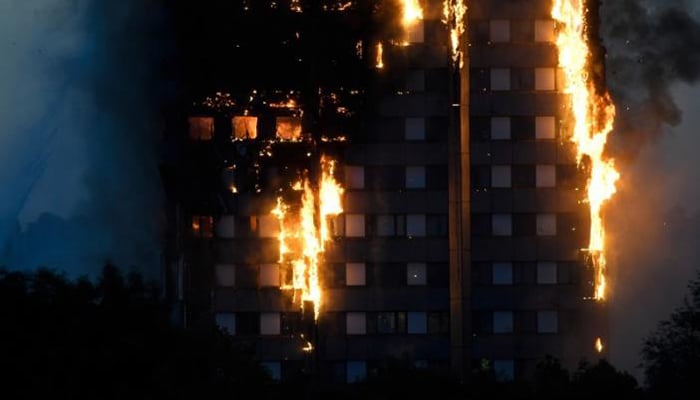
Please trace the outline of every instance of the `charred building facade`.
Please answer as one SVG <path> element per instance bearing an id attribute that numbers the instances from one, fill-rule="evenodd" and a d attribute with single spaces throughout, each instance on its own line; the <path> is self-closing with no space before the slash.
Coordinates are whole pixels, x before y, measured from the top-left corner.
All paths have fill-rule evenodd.
<path id="1" fill-rule="evenodd" d="M 502 379 L 528 378 L 543 355 L 554 355 L 570 365 L 595 354 L 594 341 L 605 334 L 601 305 L 592 300 L 592 275 L 581 250 L 588 240 L 587 211 L 580 198 L 586 181 L 567 136 L 567 127 L 550 0 L 470 0 L 463 21 L 461 62 L 453 58 L 445 12 L 443 1 L 333 1 L 234 1 L 178 9 L 177 16 L 183 25 L 184 102 L 174 109 L 167 128 L 163 174 L 168 192 L 169 223 L 165 269 L 169 297 L 182 324 L 192 327 L 220 326 L 237 342 L 248 345 L 276 379 L 286 380 L 309 373 L 327 382 L 354 382 L 397 360 L 417 368 L 432 368 L 466 377 L 474 368 L 492 369 Z M 335 195 L 340 201 L 339 209 L 325 211 Z M 407 12 L 405 3 L 417 3 L 420 13 Z M 332 183 L 341 188 L 328 195 L 324 185 Z"/>

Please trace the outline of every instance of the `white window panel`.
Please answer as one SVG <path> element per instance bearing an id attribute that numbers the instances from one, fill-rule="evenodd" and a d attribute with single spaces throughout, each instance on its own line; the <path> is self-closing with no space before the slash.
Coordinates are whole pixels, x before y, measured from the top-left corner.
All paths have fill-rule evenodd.
<path id="1" fill-rule="evenodd" d="M 268 313 L 260 313 L 260 331 L 261 335 L 280 335 L 280 327 L 281 323 L 280 318 L 280 313 L 274 312 Z"/>
<path id="2" fill-rule="evenodd" d="M 512 263 L 506 262 L 498 262 L 492 264 L 492 283 L 495 285 L 513 285 L 513 267 Z"/>
<path id="3" fill-rule="evenodd" d="M 367 367 L 365 361 L 348 361 L 346 364 L 346 383 L 353 383 L 363 381 L 367 378 Z"/>
<path id="4" fill-rule="evenodd" d="M 491 20 L 489 25 L 490 37 L 490 41 L 494 43 L 501 43 L 510 41 L 510 20 Z"/>
<path id="5" fill-rule="evenodd" d="M 362 335 L 366 334 L 366 314 L 363 312 L 348 312 L 346 315 L 346 334 L 351 335 Z"/>
<path id="6" fill-rule="evenodd" d="M 406 188 L 413 189 L 425 188 L 426 184 L 426 180 L 425 167 L 421 166 L 406 166 L 405 176 Z"/>
<path id="7" fill-rule="evenodd" d="M 345 214 L 345 233 L 346 237 L 365 237 L 365 220 L 364 215 L 360 214 Z"/>
<path id="8" fill-rule="evenodd" d="M 230 215 L 224 215 L 219 218 L 216 225 L 216 233 L 217 237 L 222 238 L 233 238 L 235 235 L 235 227 L 234 216 Z"/>
<path id="9" fill-rule="evenodd" d="M 407 334 L 427 334 L 427 312 L 407 312 Z"/>
<path id="10" fill-rule="evenodd" d="M 507 140 L 511 138 L 511 121 L 510 117 L 492 117 L 491 120 L 491 139 L 496 140 Z"/>
<path id="11" fill-rule="evenodd" d="M 511 166 L 507 165 L 495 165 L 491 167 L 491 186 L 495 188 L 506 188 L 511 187 Z"/>
<path id="12" fill-rule="evenodd" d="M 261 264 L 259 274 L 259 285 L 262 287 L 280 287 L 280 279 L 279 264 Z"/>
<path id="13" fill-rule="evenodd" d="M 555 24 L 553 20 L 535 20 L 535 42 L 555 42 Z"/>
<path id="14" fill-rule="evenodd" d="M 420 285 L 427 285 L 426 263 L 407 263 L 407 285 L 415 286 Z"/>
<path id="15" fill-rule="evenodd" d="M 555 118 L 552 116 L 541 116 L 536 118 L 536 139 L 555 139 Z"/>
<path id="16" fill-rule="evenodd" d="M 412 70 L 408 71 L 406 78 L 406 89 L 410 91 L 423 91 L 425 88 L 425 71 L 421 69 L 417 70 Z"/>
<path id="17" fill-rule="evenodd" d="M 346 188 L 351 189 L 363 189 L 365 186 L 364 166 L 345 166 L 345 178 Z"/>
<path id="18" fill-rule="evenodd" d="M 493 314 L 493 333 L 513 333 L 513 313 L 510 311 L 494 311 Z"/>
<path id="19" fill-rule="evenodd" d="M 494 68 L 490 70 L 490 86 L 492 91 L 506 91 L 511 89 L 511 74 L 510 69 L 506 68 Z"/>
<path id="20" fill-rule="evenodd" d="M 557 311 L 537 311 L 537 329 L 538 333 L 558 333 L 558 315 Z"/>
<path id="21" fill-rule="evenodd" d="M 364 286 L 366 283 L 366 267 L 364 263 L 346 263 L 346 286 Z"/>
<path id="22" fill-rule="evenodd" d="M 218 286 L 225 287 L 231 287 L 235 286 L 236 278 L 236 269 L 235 265 L 229 264 L 217 264 L 215 267 L 216 282 Z"/>
<path id="23" fill-rule="evenodd" d="M 497 380 L 502 382 L 513 381 L 515 377 L 515 365 L 514 360 L 510 359 L 505 360 L 493 360 L 493 370 Z"/>
<path id="24" fill-rule="evenodd" d="M 535 68 L 535 90 L 540 91 L 552 91 L 556 89 L 555 78 L 555 68 Z"/>
<path id="25" fill-rule="evenodd" d="M 552 188 L 556 186 L 556 169 L 555 165 L 536 165 L 536 187 Z"/>
<path id="26" fill-rule="evenodd" d="M 557 277 L 557 264 L 554 262 L 537 262 L 537 284 L 556 284 L 558 280 Z"/>
<path id="27" fill-rule="evenodd" d="M 420 118 L 411 117 L 405 119 L 405 140 L 425 140 L 425 118 Z"/>
<path id="28" fill-rule="evenodd" d="M 556 214 L 537 214 L 536 222 L 537 226 L 537 236 L 551 236 L 556 235 L 557 231 L 557 225 Z"/>
<path id="29" fill-rule="evenodd" d="M 492 214 L 492 236 L 512 236 L 512 214 Z"/>
<path id="30" fill-rule="evenodd" d="M 235 313 L 217 313 L 215 316 L 217 326 L 230 335 L 236 335 L 236 317 Z"/>
<path id="31" fill-rule="evenodd" d="M 411 214 L 406 216 L 406 232 L 407 236 L 412 237 L 421 237 L 426 235 L 426 216 L 423 214 Z"/>
<path id="32" fill-rule="evenodd" d="M 272 380 L 277 381 L 281 381 L 281 363 L 278 361 L 269 361 L 267 362 L 261 362 L 260 365 L 269 373 Z"/>
<path id="33" fill-rule="evenodd" d="M 260 237 L 265 238 L 277 238 L 279 231 L 279 220 L 273 215 L 263 215 L 258 217 L 258 232 Z"/>

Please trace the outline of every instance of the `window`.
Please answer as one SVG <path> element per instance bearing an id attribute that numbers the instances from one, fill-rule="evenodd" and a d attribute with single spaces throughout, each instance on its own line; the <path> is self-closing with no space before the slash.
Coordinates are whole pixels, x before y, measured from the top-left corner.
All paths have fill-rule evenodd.
<path id="1" fill-rule="evenodd" d="M 555 38 L 555 24 L 553 20 L 535 20 L 535 42 L 554 42 Z"/>
<path id="2" fill-rule="evenodd" d="M 511 214 L 492 214 L 492 236 L 512 236 L 512 218 Z"/>
<path id="3" fill-rule="evenodd" d="M 510 90 L 511 86 L 510 79 L 510 69 L 504 68 L 494 68 L 490 70 L 490 87 L 492 91 L 505 91 Z"/>
<path id="4" fill-rule="evenodd" d="M 407 334 L 427 334 L 427 312 L 407 312 Z"/>
<path id="5" fill-rule="evenodd" d="M 393 334 L 397 332 L 397 317 L 396 313 L 392 312 L 380 312 L 376 314 L 376 332 L 380 334 Z"/>
<path id="6" fill-rule="evenodd" d="M 363 166 L 345 166 L 345 176 L 346 188 L 351 189 L 363 189 L 365 185 L 364 168 Z"/>
<path id="7" fill-rule="evenodd" d="M 427 285 L 426 272 L 426 263 L 408 263 L 406 268 L 406 281 L 408 286 Z"/>
<path id="8" fill-rule="evenodd" d="M 498 381 L 513 381 L 515 376 L 515 365 L 514 360 L 493 360 L 493 367 L 494 373 Z"/>
<path id="9" fill-rule="evenodd" d="M 219 328 L 230 335 L 236 335 L 236 317 L 235 313 L 217 313 L 215 316 L 216 323 Z"/>
<path id="10" fill-rule="evenodd" d="M 276 238 L 279 233 L 279 221 L 275 216 L 271 215 L 263 215 L 257 217 L 258 231 L 260 237 L 265 238 Z"/>
<path id="11" fill-rule="evenodd" d="M 426 180 L 425 167 L 421 166 L 410 166 L 406 168 L 406 179 L 405 177 L 406 188 L 412 189 L 416 189 L 425 188 L 426 184 Z"/>
<path id="12" fill-rule="evenodd" d="M 364 215 L 360 214 L 346 214 L 345 217 L 346 220 L 345 225 L 345 235 L 348 237 L 365 237 L 365 222 Z"/>
<path id="13" fill-rule="evenodd" d="M 490 41 L 494 43 L 501 43 L 510 41 L 510 20 L 491 20 L 489 28 L 490 34 Z"/>
<path id="14" fill-rule="evenodd" d="M 413 214 L 406 216 L 406 233 L 408 237 L 418 236 L 416 237 L 426 236 L 426 216 L 423 214 Z"/>
<path id="15" fill-rule="evenodd" d="M 432 215 L 426 215 L 426 235 L 432 237 L 447 236 L 448 232 L 448 216 L 445 214 L 436 214 Z"/>
<path id="16" fill-rule="evenodd" d="M 213 236 L 213 217 L 209 216 L 192 216 L 192 232 L 195 237 L 210 238 Z"/>
<path id="17" fill-rule="evenodd" d="M 260 335 L 280 335 L 280 313 L 276 312 L 270 312 L 268 313 L 260 313 Z"/>
<path id="18" fill-rule="evenodd" d="M 496 140 L 507 140 L 511 138 L 511 119 L 508 117 L 492 117 L 491 120 L 491 139 Z"/>
<path id="19" fill-rule="evenodd" d="M 504 188 L 511 187 L 511 167 L 508 165 L 496 165 L 491 167 L 491 186 L 495 188 Z"/>
<path id="20" fill-rule="evenodd" d="M 538 139 L 555 139 L 555 121 L 554 117 L 550 116 L 542 116 L 540 117 L 536 117 L 535 121 L 536 137 Z"/>
<path id="21" fill-rule="evenodd" d="M 367 367 L 365 361 L 348 361 L 346 365 L 346 383 L 352 383 L 359 382 L 365 380 L 367 376 Z"/>
<path id="22" fill-rule="evenodd" d="M 278 361 L 274 361 L 270 362 L 261 362 L 260 365 L 269 373 L 272 380 L 276 381 L 280 381 L 281 379 L 281 363 Z"/>
<path id="23" fill-rule="evenodd" d="M 232 123 L 233 131 L 232 137 L 234 140 L 255 139 L 257 136 L 257 122 L 258 118 L 254 116 L 236 116 L 232 118 Z"/>
<path id="24" fill-rule="evenodd" d="M 556 235 L 556 228 L 557 224 L 556 219 L 556 214 L 537 214 L 537 218 L 536 222 L 537 226 L 537 236 L 549 236 Z"/>
<path id="25" fill-rule="evenodd" d="M 513 313 L 510 311 L 494 311 L 493 314 L 493 332 L 498 334 L 505 333 L 513 333 Z"/>
<path id="26" fill-rule="evenodd" d="M 425 70 L 411 70 L 407 72 L 406 83 L 406 89 L 409 91 L 423 91 L 425 88 Z"/>
<path id="27" fill-rule="evenodd" d="M 445 334 L 449 333 L 449 312 L 444 311 L 440 312 L 434 312 L 428 313 L 428 332 L 432 334 Z"/>
<path id="28" fill-rule="evenodd" d="M 535 90 L 540 91 L 551 91 L 555 90 L 555 68 L 535 68 Z"/>
<path id="29" fill-rule="evenodd" d="M 553 262 L 537 262 L 537 284 L 557 284 L 557 264 Z"/>
<path id="30" fill-rule="evenodd" d="M 276 138 L 287 141 L 296 141 L 300 140 L 301 136 L 301 119 L 294 117 L 276 117 Z"/>
<path id="31" fill-rule="evenodd" d="M 347 286 L 364 286 L 366 283 L 366 272 L 364 263 L 347 263 L 345 272 L 346 278 L 345 276 Z"/>
<path id="32" fill-rule="evenodd" d="M 396 236 L 395 221 L 395 215 L 378 215 L 376 218 L 376 235 L 381 237 Z"/>
<path id="33" fill-rule="evenodd" d="M 536 187 L 545 187 L 550 188 L 555 187 L 556 183 L 556 167 L 553 165 L 536 165 Z"/>
<path id="34" fill-rule="evenodd" d="M 492 283 L 495 285 L 509 285 L 513 284 L 513 267 L 512 263 L 498 262 L 493 264 L 492 269 Z"/>
<path id="35" fill-rule="evenodd" d="M 424 25 L 422 19 L 415 22 L 411 25 L 405 28 L 407 29 L 408 43 L 422 43 L 424 40 Z"/>
<path id="36" fill-rule="evenodd" d="M 346 315 L 346 334 L 351 335 L 362 335 L 366 334 L 366 314 L 363 312 L 348 312 Z"/>
<path id="37" fill-rule="evenodd" d="M 231 287 L 235 286 L 236 278 L 236 270 L 235 265 L 227 264 L 218 264 L 215 266 L 216 284 L 221 287 Z"/>
<path id="38" fill-rule="evenodd" d="M 217 237 L 229 239 L 235 237 L 235 217 L 231 215 L 225 215 L 221 216 L 217 222 L 216 231 Z"/>
<path id="39" fill-rule="evenodd" d="M 189 125 L 189 136 L 192 140 L 205 141 L 213 139 L 214 129 L 214 118 L 210 117 L 191 117 L 188 119 Z"/>
<path id="40" fill-rule="evenodd" d="M 280 287 L 280 273 L 278 264 L 261 264 L 259 272 L 259 285 L 262 287 Z"/>
<path id="41" fill-rule="evenodd" d="M 405 123 L 405 140 L 425 140 L 425 118 L 406 118 Z"/>
<path id="42" fill-rule="evenodd" d="M 537 311 L 537 333 L 558 333 L 558 313 L 555 311 Z"/>

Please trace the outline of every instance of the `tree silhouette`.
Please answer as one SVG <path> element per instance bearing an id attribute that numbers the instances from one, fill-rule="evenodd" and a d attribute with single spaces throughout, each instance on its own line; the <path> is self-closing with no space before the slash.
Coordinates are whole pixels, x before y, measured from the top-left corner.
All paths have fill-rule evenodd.
<path id="1" fill-rule="evenodd" d="M 685 297 L 682 305 L 674 310 L 669 319 L 659 323 L 656 330 L 645 340 L 642 353 L 646 379 L 652 395 L 668 398 L 697 398 L 700 393 L 700 270 L 695 279 L 688 284 L 689 295 Z"/>

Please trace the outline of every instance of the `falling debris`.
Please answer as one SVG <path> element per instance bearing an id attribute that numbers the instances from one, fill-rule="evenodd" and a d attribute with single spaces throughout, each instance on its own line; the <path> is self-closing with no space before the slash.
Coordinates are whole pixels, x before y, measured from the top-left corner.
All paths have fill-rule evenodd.
<path id="1" fill-rule="evenodd" d="M 613 128 L 615 116 L 615 107 L 608 92 L 599 93 L 590 77 L 592 53 L 587 38 L 586 9 L 584 0 L 555 0 L 551 15 L 558 24 L 556 43 L 559 52 L 558 59 L 565 76 L 564 93 L 570 95 L 570 107 L 573 130 L 571 139 L 576 146 L 578 165 L 587 165 L 589 172 L 587 187 L 587 200 L 589 204 L 591 221 L 589 245 L 587 250 L 595 271 L 594 285 L 595 289 L 593 297 L 597 300 L 604 300 L 606 296 L 606 274 L 605 231 L 602 214 L 602 205 L 616 193 L 616 183 L 620 177 L 613 160 L 604 155 L 605 146 L 609 135 Z"/>

